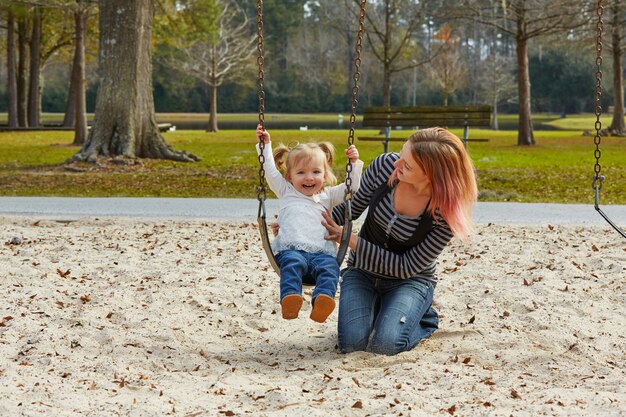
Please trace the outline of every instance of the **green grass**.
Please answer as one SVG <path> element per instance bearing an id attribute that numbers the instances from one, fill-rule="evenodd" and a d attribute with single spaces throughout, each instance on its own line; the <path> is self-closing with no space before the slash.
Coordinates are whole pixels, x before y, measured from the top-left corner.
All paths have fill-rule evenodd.
<path id="1" fill-rule="evenodd" d="M 183 149 L 204 158 L 199 163 L 180 163 L 168 161 L 146 160 L 134 167 L 106 167 L 78 172 L 71 171 L 62 163 L 79 149 L 71 146 L 72 132 L 0 132 L 0 196 L 134 196 L 256 198 L 259 165 L 254 148 L 254 130 L 225 130 L 213 134 L 202 131 L 180 131 L 164 133 L 165 140 L 177 149 Z M 469 143 L 469 152 L 476 166 L 481 201 L 547 202 L 592 204 L 593 200 L 591 182 L 595 160 L 593 137 L 581 135 L 583 125 L 593 127 L 593 118 L 586 116 L 554 120 L 560 124 L 567 120 L 577 127 L 570 130 L 535 131 L 537 146 L 517 147 L 517 131 L 471 130 L 470 137 L 492 139 L 488 142 Z M 601 196 L 601 204 L 626 204 L 626 138 L 602 138 L 602 172 L 606 177 Z M 273 141 L 286 143 L 327 140 L 333 142 L 338 149 L 335 170 L 341 180 L 346 162 L 342 152 L 347 143 L 347 130 L 271 130 Z M 382 152 L 382 145 L 377 142 L 357 142 L 362 158 L 367 163 Z M 376 134 L 374 130 L 358 130 L 356 136 L 370 136 Z M 402 142 L 392 142 L 389 150 L 398 151 Z M 393 136 L 406 137 L 410 131 L 394 131 Z M 460 136 L 461 130 L 452 130 Z M 256 119 L 250 115 L 252 125 Z"/>

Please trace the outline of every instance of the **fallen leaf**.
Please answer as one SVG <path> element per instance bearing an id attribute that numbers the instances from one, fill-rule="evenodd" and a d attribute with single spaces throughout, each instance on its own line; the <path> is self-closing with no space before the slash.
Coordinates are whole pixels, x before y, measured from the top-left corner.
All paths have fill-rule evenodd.
<path id="1" fill-rule="evenodd" d="M 64 272 L 59 268 L 56 269 L 57 274 L 61 276 L 63 278 L 67 277 L 71 272 L 71 271 L 69 268 L 68 270 Z"/>

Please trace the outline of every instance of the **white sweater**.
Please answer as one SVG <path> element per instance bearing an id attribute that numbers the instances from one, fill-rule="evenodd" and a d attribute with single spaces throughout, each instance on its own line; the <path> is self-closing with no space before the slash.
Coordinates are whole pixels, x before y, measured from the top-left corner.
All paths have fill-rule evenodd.
<path id="1" fill-rule="evenodd" d="M 264 150 L 266 179 L 270 189 L 276 194 L 280 201 L 278 218 L 279 228 L 279 233 L 272 243 L 272 248 L 275 254 L 288 249 L 301 250 L 312 253 L 320 252 L 335 256 L 336 251 L 334 242 L 323 239 L 327 234 L 327 230 L 322 224 L 322 211 L 329 210 L 343 202 L 346 187 L 344 183 L 334 186 L 324 187 L 321 192 L 310 197 L 298 192 L 290 182 L 283 177 L 276 167 L 273 157 L 271 143 L 264 145 Z M 364 163 L 359 160 L 353 164 L 353 169 L 351 173 L 353 194 L 358 190 Z M 257 152 L 260 155 L 260 146 L 256 144 Z"/>

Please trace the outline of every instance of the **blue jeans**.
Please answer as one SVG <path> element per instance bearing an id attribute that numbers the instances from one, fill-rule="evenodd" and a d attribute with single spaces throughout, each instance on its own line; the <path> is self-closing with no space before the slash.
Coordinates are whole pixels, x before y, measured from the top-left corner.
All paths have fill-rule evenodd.
<path id="1" fill-rule="evenodd" d="M 338 316 L 338 344 L 340 352 L 366 351 L 388 355 L 392 355 L 413 349 L 421 340 L 430 336 L 438 327 L 438 316 L 432 305 L 434 287 L 431 282 L 419 278 L 391 280 L 379 279 L 360 269 L 349 268 L 343 271 Z"/>
<path id="2" fill-rule="evenodd" d="M 339 267 L 335 257 L 324 253 L 313 253 L 297 250 L 286 250 L 279 252 L 276 256 L 277 263 L 280 267 L 280 301 L 286 296 L 293 294 L 302 294 L 302 287 L 303 279 L 308 283 L 313 283 L 315 286 L 312 296 L 313 301 L 320 294 L 324 294 L 332 298 L 335 296 L 338 284 L 339 276 Z"/>

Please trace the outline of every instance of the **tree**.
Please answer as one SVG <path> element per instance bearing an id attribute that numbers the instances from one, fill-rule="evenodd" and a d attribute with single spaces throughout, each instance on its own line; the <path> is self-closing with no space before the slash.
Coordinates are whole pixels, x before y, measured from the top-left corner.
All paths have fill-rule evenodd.
<path id="1" fill-rule="evenodd" d="M 383 104 L 388 107 L 391 103 L 392 74 L 423 65 L 432 59 L 435 54 L 419 60 L 417 58 L 420 54 L 419 47 L 414 38 L 418 32 L 425 17 L 426 2 L 418 2 L 414 0 L 380 0 L 368 5 L 366 16 L 366 32 L 368 43 L 374 56 L 383 65 Z"/>
<path id="2" fill-rule="evenodd" d="M 28 70 L 29 66 L 28 39 L 28 18 L 25 10 L 20 8 L 17 26 L 18 36 L 18 59 L 17 82 L 17 107 L 18 125 L 21 127 L 28 127 Z"/>
<path id="3" fill-rule="evenodd" d="M 479 96 L 485 99 L 492 107 L 492 127 L 495 131 L 499 129 L 498 116 L 498 109 L 500 101 L 511 98 L 515 95 L 516 89 L 514 81 L 513 70 L 514 64 L 513 59 L 494 53 L 493 53 L 479 64 L 477 84 Z"/>
<path id="4" fill-rule="evenodd" d="M 626 130 L 624 106 L 624 94 L 623 73 L 624 71 L 622 59 L 622 53 L 626 47 L 626 45 L 622 45 L 622 27 L 626 22 L 624 15 L 623 3 L 619 0 L 615 0 L 610 4 L 611 22 L 610 26 L 611 30 L 610 50 L 612 53 L 613 71 L 614 109 L 611 123 L 609 130 L 613 135 L 626 136 Z"/>
<path id="5" fill-rule="evenodd" d="M 441 42 L 443 46 L 441 51 L 426 67 L 426 73 L 429 80 L 440 88 L 443 96 L 443 105 L 447 107 L 449 96 L 466 83 L 467 79 L 466 66 L 457 48 L 459 42 L 459 38 L 453 35 L 451 27 L 446 23 L 433 38 Z"/>
<path id="6" fill-rule="evenodd" d="M 32 30 L 30 40 L 30 67 L 29 78 L 28 101 L 28 125 L 32 127 L 36 127 L 40 125 L 41 101 L 41 86 L 40 82 L 41 64 L 41 45 L 42 27 L 43 23 L 42 19 L 42 8 L 39 6 L 35 6 L 32 15 Z"/>
<path id="7" fill-rule="evenodd" d="M 514 37 L 516 45 L 518 84 L 519 110 L 518 145 L 534 145 L 535 141 L 531 113 L 531 85 L 529 73 L 529 64 L 528 51 L 529 41 L 536 37 L 559 34 L 565 37 L 570 30 L 582 26 L 585 22 L 586 17 L 583 6 L 579 0 L 565 0 L 558 2 L 546 2 L 542 0 L 516 0 L 496 2 L 489 0 L 464 0 L 464 16 L 472 18 L 481 23 L 495 27 L 500 31 Z"/>
<path id="8" fill-rule="evenodd" d="M 86 139 L 87 135 L 86 100 L 85 93 L 85 65 L 87 24 L 89 13 L 89 4 L 83 0 L 76 0 L 75 6 L 73 12 L 75 27 L 74 54 L 72 64 L 70 87 L 68 97 L 68 103 L 73 103 L 73 111 L 74 115 L 73 120 L 74 134 L 73 145 L 83 145 Z"/>
<path id="9" fill-rule="evenodd" d="M 126 0 L 99 0 L 100 22 L 99 61 L 100 82 L 96 101 L 95 120 L 86 142 L 78 153 L 71 158 L 69 162 L 87 161 L 94 162 L 100 157 L 147 158 L 167 159 L 186 162 L 200 160 L 196 156 L 183 151 L 176 151 L 166 143 L 159 131 L 155 116 L 152 92 L 152 56 L 151 49 L 154 0 L 138 0 L 130 2 Z"/>
<path id="10" fill-rule="evenodd" d="M 218 132 L 217 109 L 218 88 L 226 82 L 231 82 L 247 78 L 252 79 L 254 63 L 252 57 L 256 49 L 256 35 L 251 33 L 248 18 L 240 7 L 235 3 L 224 0 L 215 0 L 215 7 L 208 9 L 204 7 L 199 9 L 190 3 L 181 13 L 194 15 L 196 21 L 200 19 L 199 15 L 203 12 L 210 12 L 203 21 L 205 28 L 199 26 L 189 19 L 192 37 L 188 35 L 179 39 L 178 45 L 174 45 L 174 50 L 167 59 L 167 63 L 174 68 L 197 79 L 208 86 L 210 90 L 210 98 L 209 121 L 207 132 Z"/>
<path id="11" fill-rule="evenodd" d="M 15 29 L 15 17 L 10 7 L 7 11 L 7 88 L 8 110 L 8 127 L 13 128 L 18 126 L 17 111 L 17 84 L 16 69 L 17 60 L 16 56 Z"/>

